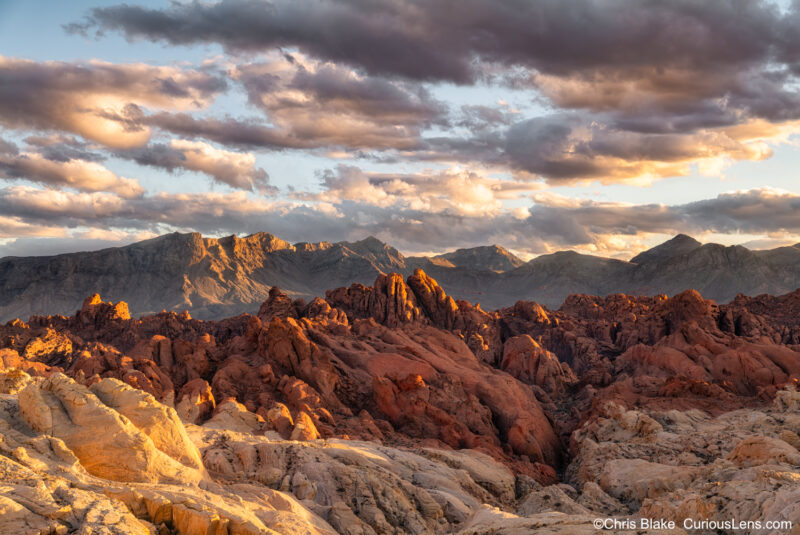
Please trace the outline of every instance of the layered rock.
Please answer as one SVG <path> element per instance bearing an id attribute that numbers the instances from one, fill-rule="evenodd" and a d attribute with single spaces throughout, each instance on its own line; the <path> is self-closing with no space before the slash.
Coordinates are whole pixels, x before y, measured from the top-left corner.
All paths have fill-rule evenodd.
<path id="1" fill-rule="evenodd" d="M 758 496 L 766 496 L 776 476 L 781 504 L 791 503 L 800 438 L 793 414 L 800 406 L 795 386 L 800 378 L 800 348 L 793 341 L 797 296 L 742 298 L 721 306 L 690 290 L 671 297 L 571 296 L 558 311 L 525 301 L 492 313 L 451 297 L 421 269 L 405 280 L 397 274 L 381 275 L 374 285 L 335 289 L 308 304 L 273 290 L 258 316 L 245 315 L 216 322 L 197 321 L 186 314 L 163 313 L 138 319 L 126 317 L 123 307 L 91 297 L 74 316 L 37 317 L 0 326 L 0 394 L 13 399 L 24 420 L 9 420 L 60 440 L 89 476 L 150 485 L 181 485 L 209 490 L 244 485 L 242 493 L 290 492 L 332 529 L 344 533 L 499 533 L 538 529 L 559 534 L 588 531 L 593 515 L 644 515 L 679 519 L 691 515 L 722 518 L 720 511 L 756 519 L 778 512 L 778 505 L 738 492 L 733 480 Z M 172 516 L 221 527 L 234 521 L 209 505 L 197 510 L 182 504 Z M 153 508 L 135 495 L 124 495 L 129 512 Z M 28 519 L 19 505 L 8 504 L 9 514 Z M 713 495 L 717 513 L 697 505 Z M 444 468 L 468 471 L 471 482 L 460 478 Z M 795 509 L 785 504 L 780 514 L 792 520 Z M 459 488 L 441 487 L 448 478 L 459 480 Z"/>
<path id="2" fill-rule="evenodd" d="M 800 396 L 797 391 L 780 391 L 779 399 L 769 406 L 757 409 L 740 409 L 713 417 L 699 410 L 627 410 L 613 403 L 604 407 L 604 414 L 586 423 L 573 434 L 572 445 L 575 458 L 566 471 L 567 481 L 586 494 L 588 485 L 595 486 L 630 508 L 638 517 L 671 519 L 681 526 L 686 519 L 722 522 L 733 519 L 741 522 L 790 521 L 796 526 L 800 518 L 800 454 L 795 432 L 800 424 L 800 414 L 787 408 Z M 759 531 L 751 527 L 740 532 L 753 534 Z"/>
<path id="3" fill-rule="evenodd" d="M 46 380 L 0 371 L 0 381 L 7 385 L 11 379 L 24 382 L 27 386 L 16 395 L 0 394 L 0 533 L 12 535 L 35 533 L 42 534 L 89 533 L 152 535 L 167 533 L 191 534 L 206 533 L 237 535 L 273 534 L 334 535 L 336 530 L 289 495 L 255 484 L 243 483 L 226 487 L 213 482 L 206 474 L 198 449 L 172 411 L 146 394 L 109 379 L 94 385 L 98 395 L 58 373 Z"/>
<path id="4" fill-rule="evenodd" d="M 40 383 L 31 383 L 19 392 L 19 409 L 24 420 L 36 431 L 49 434 L 62 440 L 78 458 L 86 470 L 92 475 L 118 481 L 147 482 L 198 483 L 203 477 L 203 468 L 197 451 L 189 441 L 175 413 L 159 404 L 149 395 L 112 379 L 104 380 L 94 386 L 92 391 L 61 374 L 57 373 Z"/>

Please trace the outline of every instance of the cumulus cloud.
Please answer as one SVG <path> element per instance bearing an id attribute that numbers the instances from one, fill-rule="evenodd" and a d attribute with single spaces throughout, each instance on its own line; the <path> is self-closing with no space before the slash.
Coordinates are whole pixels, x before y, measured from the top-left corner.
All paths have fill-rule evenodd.
<path id="1" fill-rule="evenodd" d="M 120 31 L 130 38 L 179 44 L 218 43 L 235 55 L 215 59 L 211 68 L 99 62 L 37 62 L 0 56 L 0 125 L 13 132 L 14 143 L 0 139 L 0 177 L 16 183 L 0 190 L 0 236 L 55 232 L 60 228 L 152 233 L 175 229 L 227 234 L 268 230 L 290 240 L 355 239 L 371 233 L 405 250 L 438 250 L 496 242 L 529 255 L 567 247 L 615 253 L 643 246 L 648 236 L 688 233 L 744 234 L 771 241 L 799 234 L 797 194 L 768 189 L 736 191 L 682 205 L 612 203 L 555 196 L 543 188 L 588 182 L 645 185 L 658 179 L 695 173 L 718 175 L 730 162 L 763 160 L 800 131 L 800 3 L 781 9 L 765 1 L 539 0 L 462 0 L 456 9 L 446 0 L 220 0 L 212 3 L 196 0 L 155 8 L 125 4 L 95 8 L 70 31 Z M 297 157 L 346 158 L 360 166 L 397 163 L 397 172 L 372 172 L 347 164 L 319 173 L 319 189 L 267 199 L 254 194 L 273 193 L 267 173 L 255 162 L 258 151 L 294 151 Z M 194 171 L 236 190 L 232 193 L 145 193 L 139 184 L 108 169 L 118 157 L 169 172 Z M 215 109 L 214 98 L 231 86 L 230 101 Z M 498 87 L 518 108 L 498 100 Z M 406 172 L 423 162 L 434 170 Z M 114 241 L 115 237 L 96 235 L 85 240 Z"/>
<path id="2" fill-rule="evenodd" d="M 608 183 L 629 180 L 644 182 L 659 178 L 689 174 L 691 165 L 718 167 L 726 160 L 759 160 L 772 156 L 772 150 L 768 144 L 772 136 L 747 135 L 744 131 L 713 129 L 682 134 L 666 133 L 653 134 L 615 129 L 601 123 L 585 121 L 575 115 L 565 114 L 540 117 L 514 124 L 506 133 L 505 153 L 512 166 L 547 177 L 550 181 L 595 179 Z"/>
<path id="3" fill-rule="evenodd" d="M 144 108 L 159 110 L 187 110 L 205 107 L 227 85 L 224 80 L 204 72 L 143 64 L 114 64 L 97 61 L 77 63 L 53 62 L 38 62 L 0 56 L 0 122 L 7 127 L 24 129 L 55 130 L 70 132 L 111 147 L 124 148 L 143 145 L 150 137 L 151 130 L 140 122 Z"/>
<path id="4" fill-rule="evenodd" d="M 230 68 L 229 76 L 242 86 L 251 105 L 263 112 L 265 118 L 244 118 L 205 116 L 176 112 L 141 114 L 135 119 L 122 115 L 115 117 L 121 124 L 131 123 L 141 128 L 155 127 L 186 137 L 206 139 L 227 145 L 273 149 L 341 149 L 360 151 L 379 150 L 410 150 L 420 148 L 424 130 L 432 125 L 447 125 L 447 107 L 433 98 L 423 86 L 416 83 L 365 76 L 349 68 L 314 60 L 297 53 L 292 55 L 272 53 L 256 63 L 241 63 Z"/>
<path id="5" fill-rule="evenodd" d="M 391 207 L 433 213 L 447 213 L 466 216 L 493 216 L 505 211 L 504 201 L 516 199 L 525 194 L 542 189 L 542 185 L 538 183 L 489 177 L 457 168 L 435 172 L 411 174 L 367 173 L 356 167 L 341 165 L 334 170 L 327 170 L 321 174 L 323 192 L 316 194 L 301 193 L 296 195 L 299 199 L 322 201 L 338 205 L 347 200 L 385 208 Z"/>
<path id="6" fill-rule="evenodd" d="M 0 238 L 16 238 L 22 236 L 32 237 L 55 236 L 65 235 L 65 232 L 63 228 L 56 226 L 44 226 L 40 224 L 32 223 L 26 221 L 18 217 L 9 217 L 4 215 L 0 215 Z"/>
<path id="7" fill-rule="evenodd" d="M 56 188 L 69 187 L 84 191 L 103 191 L 112 192 L 124 198 L 130 198 L 142 195 L 144 190 L 135 179 L 120 177 L 104 166 L 96 162 L 80 159 L 49 159 L 41 154 L 33 152 L 20 152 L 16 147 L 12 149 L 0 147 L 0 178 L 11 179 L 22 179 Z"/>
<path id="8" fill-rule="evenodd" d="M 256 145 L 300 148 L 338 145 L 385 152 L 366 155 L 382 161 L 415 159 L 505 166 L 555 180 L 646 181 L 688 173 L 691 165 L 717 170 L 728 160 L 756 160 L 769 156 L 774 138 L 741 139 L 734 130 L 762 121 L 800 131 L 800 96 L 796 89 L 800 72 L 800 7 L 795 3 L 783 10 L 766 1 L 642 2 L 635 0 L 579 0 L 566 4 L 559 0 L 494 2 L 489 0 L 464 0 L 455 11 L 445 0 L 395 2 L 387 0 L 278 0 L 267 3 L 250 0 L 223 0 L 213 3 L 184 1 L 159 10 L 127 4 L 93 9 L 86 20 L 71 29 L 117 30 L 132 38 L 158 39 L 175 44 L 217 42 L 231 52 L 270 52 L 273 61 L 245 66 L 235 75 L 246 87 L 251 101 L 266 111 L 278 130 L 250 127 L 241 133 L 230 120 L 199 121 L 182 115 L 157 118 L 180 132 L 218 141 L 235 137 Z M 417 83 L 502 83 L 538 95 L 561 112 L 533 119 L 510 115 L 498 107 L 472 106 L 445 121 Z M 468 128 L 466 137 L 449 131 L 433 136 L 419 133 L 431 121 Z M 282 62 L 272 50 L 280 47 L 301 50 Z M 571 110 L 582 110 L 577 122 Z"/>
<path id="9" fill-rule="evenodd" d="M 362 75 L 352 69 L 329 62 L 316 61 L 300 54 L 284 55 L 272 54 L 268 61 L 238 66 L 233 69 L 232 76 L 243 84 L 251 103 L 264 111 L 271 123 L 289 139 L 301 139 L 319 146 L 339 146 L 358 149 L 413 148 L 419 145 L 421 128 L 445 121 L 445 105 L 432 98 L 425 88 L 419 84 Z"/>
<path id="10" fill-rule="evenodd" d="M 173 139 L 167 144 L 156 144 L 115 152 L 117 156 L 131 159 L 142 165 L 160 168 L 173 172 L 180 169 L 200 172 L 209 175 L 215 182 L 239 189 L 263 193 L 275 192 L 269 185 L 269 175 L 261 168 L 256 166 L 255 154 L 229 151 L 217 148 L 205 142 Z"/>
<path id="11" fill-rule="evenodd" d="M 97 147 L 80 140 L 73 136 L 62 134 L 46 134 L 44 135 L 30 135 L 24 139 L 25 143 L 34 149 L 44 157 L 50 160 L 64 162 L 71 160 L 102 161 L 105 159 L 105 155 L 97 151 Z"/>

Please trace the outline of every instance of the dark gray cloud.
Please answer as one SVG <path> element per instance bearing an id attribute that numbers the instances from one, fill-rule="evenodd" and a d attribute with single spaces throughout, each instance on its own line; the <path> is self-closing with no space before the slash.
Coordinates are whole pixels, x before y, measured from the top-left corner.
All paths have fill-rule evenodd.
<path id="1" fill-rule="evenodd" d="M 362 75 L 345 66 L 318 62 L 299 55 L 273 55 L 269 62 L 239 66 L 234 73 L 247 92 L 250 103 L 264 111 L 269 121 L 288 139 L 299 139 L 316 146 L 341 147 L 352 149 L 402 149 L 416 147 L 419 143 L 422 129 L 434 124 L 446 125 L 447 107 L 432 97 L 424 87 L 416 83 Z"/>
<path id="2" fill-rule="evenodd" d="M 314 149 L 314 144 L 309 141 L 292 137 L 270 126 L 265 125 L 263 121 L 250 118 L 219 117 L 199 116 L 187 113 L 181 113 L 160 112 L 139 119 L 140 123 L 159 128 L 168 132 L 192 139 L 202 138 L 222 144 L 242 148 L 258 148 L 275 150 L 290 149 Z"/>
<path id="3" fill-rule="evenodd" d="M 18 154 L 19 150 L 15 144 L 0 138 L 0 155 L 14 155 Z"/>
<path id="4" fill-rule="evenodd" d="M 743 160 L 758 160 L 770 155 L 760 143 L 752 143 L 748 133 L 722 130 L 701 131 L 690 133 L 648 133 L 622 130 L 572 114 L 557 114 L 530 119 L 516 123 L 507 130 L 503 155 L 510 166 L 543 176 L 554 182 L 581 179 L 597 179 L 607 182 L 612 182 L 650 177 L 655 178 L 688 174 L 692 163 L 723 158 Z"/>
<path id="5" fill-rule="evenodd" d="M 443 160 L 507 166 L 558 181 L 588 179 L 611 181 L 687 174 L 689 164 L 714 158 L 757 159 L 768 155 L 748 144 L 753 138 L 728 131 L 763 119 L 774 124 L 800 120 L 800 31 L 800 4 L 794 1 L 788 10 L 762 0 L 659 1 L 651 0 L 536 0 L 462 0 L 456 8 L 446 0 L 273 0 L 222 0 L 218 2 L 178 2 L 162 10 L 126 4 L 93 9 L 84 23 L 73 28 L 121 31 L 129 37 L 161 40 L 174 44 L 217 42 L 230 51 L 270 52 L 283 47 L 300 50 L 304 58 L 320 68 L 298 67 L 292 78 L 252 65 L 239 76 L 252 102 L 264 110 L 278 128 L 235 128 L 230 120 L 193 122 L 182 116 L 159 119 L 179 128 L 216 141 L 233 139 L 253 145 L 297 148 L 342 146 L 361 150 L 380 161 Z M 528 119 L 514 117 L 498 106 L 472 106 L 447 119 L 425 92 L 408 81 L 506 84 L 543 95 L 558 111 L 547 117 Z M 468 134 L 439 133 L 434 138 L 420 131 L 433 123 L 467 128 Z M 288 88 L 311 97 L 298 102 L 281 95 Z M 370 76 L 357 80 L 350 68 Z M 569 111 L 581 110 L 579 119 Z"/>
<path id="6" fill-rule="evenodd" d="M 399 2 L 388 0 L 315 0 L 224 0 L 215 3 L 195 2 L 174 3 L 167 9 L 152 9 L 127 4 L 93 9 L 86 21 L 69 27 L 73 30 L 96 28 L 121 31 L 131 38 L 159 39 L 175 45 L 214 41 L 233 51 L 261 51 L 278 47 L 296 47 L 317 57 L 358 66 L 369 72 L 429 80 L 472 81 L 480 74 L 475 59 L 510 65 L 522 65 L 549 74 L 565 75 L 610 67 L 625 69 L 652 66 L 700 71 L 769 60 L 796 62 L 800 43 L 796 32 L 797 10 L 785 15 L 774 5 L 758 0 L 673 1 L 667 2 L 628 0 L 591 1 L 528 0 L 461 0 L 456 7 L 447 0 L 422 0 Z"/>
<path id="7" fill-rule="evenodd" d="M 139 109 L 129 109 L 117 114 L 107 113 L 104 118 L 119 123 L 120 127 L 134 131 L 154 127 L 188 138 L 200 138 L 238 147 L 269 149 L 333 150 L 338 149 L 366 151 L 405 150 L 418 149 L 422 142 L 422 131 L 432 125 L 447 126 L 447 108 L 419 84 L 362 76 L 350 69 L 330 64 L 320 64 L 299 56 L 272 54 L 269 62 L 238 65 L 230 74 L 246 91 L 249 103 L 264 112 L 265 118 L 204 117 L 193 114 L 166 111 L 149 114 Z"/>
<path id="8" fill-rule="evenodd" d="M 24 140 L 29 146 L 34 147 L 45 158 L 49 160 L 61 162 L 67 162 L 71 160 L 82 160 L 87 161 L 100 162 L 106 159 L 106 155 L 101 152 L 98 152 L 97 148 L 72 136 L 55 134 L 49 135 L 34 135 L 26 137 Z"/>

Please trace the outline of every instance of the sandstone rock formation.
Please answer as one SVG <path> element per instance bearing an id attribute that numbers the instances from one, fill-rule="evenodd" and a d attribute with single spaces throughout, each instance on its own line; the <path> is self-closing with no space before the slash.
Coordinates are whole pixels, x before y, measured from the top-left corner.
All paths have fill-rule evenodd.
<path id="1" fill-rule="evenodd" d="M 152 396 L 112 379 L 106 379 L 94 385 L 94 392 L 57 372 L 42 382 L 29 383 L 19 394 L 19 408 L 21 416 L 32 429 L 61 439 L 77 457 L 85 469 L 92 475 L 118 481 L 147 482 L 197 483 L 203 479 L 203 469 L 199 454 L 188 440 L 174 412 L 158 404 Z"/>
<path id="2" fill-rule="evenodd" d="M 800 519 L 800 459 L 798 450 L 782 438 L 792 440 L 800 422 L 800 414 L 787 408 L 785 403 L 777 399 L 773 404 L 758 408 L 734 410 L 714 417 L 700 410 L 626 410 L 614 404 L 606 408 L 606 415 L 586 423 L 573 434 L 572 441 L 575 458 L 566 471 L 566 481 L 586 494 L 588 485 L 595 485 L 642 517 L 674 519 L 681 524 L 686 519 L 757 521 L 788 521 L 797 526 Z M 800 393 L 791 390 L 780 392 L 780 398 L 800 399 Z M 744 533 L 759 533 L 755 528 L 740 530 Z M 795 531 L 776 529 L 775 533 Z"/>
<path id="3" fill-rule="evenodd" d="M 258 485 L 242 484 L 226 487 L 213 482 L 202 467 L 190 469 L 180 462 L 196 463 L 200 461 L 199 452 L 171 411 L 150 397 L 112 380 L 101 381 L 101 394 L 106 400 L 134 417 L 143 425 L 140 429 L 114 408 L 102 402 L 87 389 L 59 373 L 44 381 L 27 378 L 27 387 L 16 395 L 0 394 L 0 530 L 5 534 L 46 534 L 91 533 L 153 535 L 165 533 L 193 534 L 204 533 L 239 535 L 273 534 L 335 535 L 333 528 L 290 496 Z M 19 377 L 19 372 L 0 371 L 4 381 L 8 382 L 7 374 Z M 163 440 L 177 438 L 186 442 L 171 443 Z"/>
<path id="4" fill-rule="evenodd" d="M 525 300 L 495 312 L 452 298 L 431 276 L 419 269 L 408 277 L 380 274 L 374 284 L 335 289 L 308 303 L 273 289 L 258 313 L 209 323 L 175 311 L 132 319 L 124 305 L 91 296 L 73 316 L 34 317 L 0 326 L 0 467 L 13 483 L 2 488 L 0 510 L 28 531 L 49 533 L 107 524 L 135 533 L 215 529 L 220 533 L 433 533 L 591 533 L 594 517 L 687 519 L 800 520 L 800 434 L 800 344 L 800 295 L 744 297 L 722 306 L 693 291 L 650 297 L 573 295 L 556 311 Z"/>

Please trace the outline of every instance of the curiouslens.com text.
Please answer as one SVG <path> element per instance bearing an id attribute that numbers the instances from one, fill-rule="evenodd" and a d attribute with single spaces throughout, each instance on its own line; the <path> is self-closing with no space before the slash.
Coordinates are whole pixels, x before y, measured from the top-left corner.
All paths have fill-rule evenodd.
<path id="1" fill-rule="evenodd" d="M 792 520 L 741 520 L 730 519 L 726 520 L 706 519 L 697 519 L 687 518 L 682 521 L 648 518 L 619 518 L 607 517 L 605 518 L 596 518 L 593 523 L 595 528 L 599 530 L 623 530 L 646 529 L 664 530 L 680 528 L 690 531 L 725 530 L 791 530 L 793 526 Z"/>

